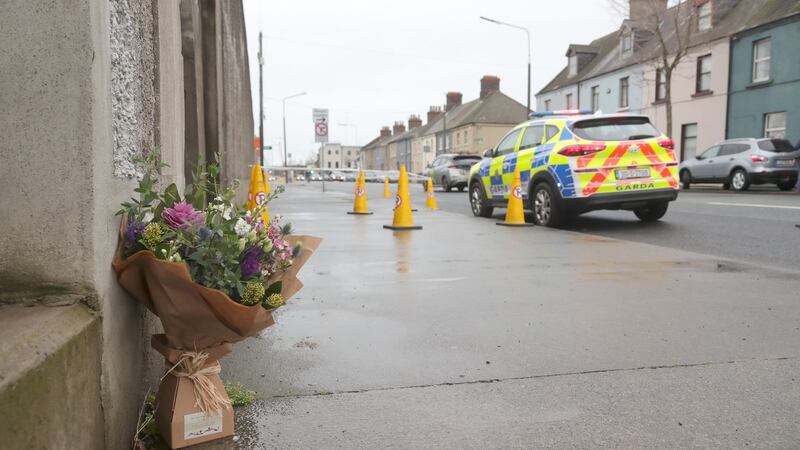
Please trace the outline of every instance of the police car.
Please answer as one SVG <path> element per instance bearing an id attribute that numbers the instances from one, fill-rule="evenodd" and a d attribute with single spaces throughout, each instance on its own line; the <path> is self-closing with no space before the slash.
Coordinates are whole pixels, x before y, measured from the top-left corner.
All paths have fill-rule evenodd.
<path id="1" fill-rule="evenodd" d="M 678 194 L 678 166 L 674 151 L 674 142 L 655 129 L 647 116 L 628 114 L 593 114 L 585 109 L 553 112 L 532 112 L 529 121 L 516 126 L 503 137 L 495 148 L 487 150 L 480 162 L 471 167 L 469 178 L 469 196 L 473 215 L 490 218 L 495 207 L 506 207 L 515 171 L 519 170 L 525 207 L 532 210 L 536 225 L 559 226 L 575 215 L 599 209 L 630 210 L 643 222 L 657 221 L 666 213 L 669 202 L 675 200 Z"/>

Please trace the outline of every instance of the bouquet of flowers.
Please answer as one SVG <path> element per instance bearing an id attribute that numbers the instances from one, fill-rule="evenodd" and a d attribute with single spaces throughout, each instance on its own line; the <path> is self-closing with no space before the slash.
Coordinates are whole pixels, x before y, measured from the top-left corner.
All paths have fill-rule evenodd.
<path id="1" fill-rule="evenodd" d="M 207 382 L 197 382 L 198 374 L 214 375 L 218 381 L 219 364 L 215 360 L 231 350 L 229 345 L 253 335 L 273 324 L 272 313 L 303 286 L 295 275 L 321 242 L 317 237 L 291 235 L 290 225 L 281 225 L 279 217 L 269 220 L 263 211 L 270 200 L 283 191 L 279 188 L 252 211 L 234 200 L 239 181 L 223 187 L 218 181 L 219 169 L 215 163 L 198 169 L 182 197 L 173 183 L 158 191 L 155 187 L 158 174 L 164 166 L 155 152 L 145 160 L 138 161 L 143 167 L 143 176 L 136 190 L 138 197 L 122 204 L 120 238 L 116 254 L 112 263 L 121 286 L 160 318 L 165 332 L 153 338 L 153 346 L 177 369 L 173 375 L 187 377 L 193 380 L 199 407 L 203 412 L 219 409 L 226 399 Z M 208 371 L 213 363 L 217 369 Z"/>

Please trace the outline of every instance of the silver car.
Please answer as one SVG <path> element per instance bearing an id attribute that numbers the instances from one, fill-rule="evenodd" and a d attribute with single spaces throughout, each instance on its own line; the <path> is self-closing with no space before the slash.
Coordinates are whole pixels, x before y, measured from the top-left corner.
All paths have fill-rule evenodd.
<path id="1" fill-rule="evenodd" d="M 692 183 L 723 183 L 723 188 L 738 191 L 747 190 L 751 184 L 776 184 L 780 190 L 785 191 L 793 189 L 797 182 L 799 169 L 797 159 L 800 155 L 800 151 L 796 151 L 786 139 L 762 139 L 746 138 L 727 140 L 712 146 L 696 157 L 682 162 L 679 167 L 680 178 L 683 189 L 689 189 Z"/>
<path id="2" fill-rule="evenodd" d="M 449 192 L 454 188 L 458 188 L 459 191 L 463 191 L 466 187 L 469 173 L 471 166 L 481 161 L 481 157 L 476 155 L 443 154 L 438 156 L 427 168 L 426 175 L 432 178 L 434 186 L 441 186 L 445 191 Z"/>

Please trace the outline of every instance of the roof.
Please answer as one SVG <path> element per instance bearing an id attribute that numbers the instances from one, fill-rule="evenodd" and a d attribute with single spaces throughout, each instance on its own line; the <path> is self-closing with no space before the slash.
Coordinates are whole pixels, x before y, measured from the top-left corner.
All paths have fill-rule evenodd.
<path id="1" fill-rule="evenodd" d="M 451 129 L 465 125 L 476 123 L 499 124 L 509 124 L 514 125 L 526 120 L 528 111 L 526 107 L 500 91 L 493 91 L 481 99 L 479 98 L 455 107 L 443 114 L 426 129 L 422 131 L 420 135 L 424 135 L 442 132 L 444 128 L 445 117 L 446 113 L 447 128 Z"/>
<path id="2" fill-rule="evenodd" d="M 600 50 L 596 47 L 589 45 L 570 44 L 567 51 L 567 57 L 572 53 L 586 53 L 595 54 Z"/>
<path id="3" fill-rule="evenodd" d="M 590 47 L 598 49 L 596 56 L 573 77 L 568 77 L 568 65 L 563 68 L 537 95 L 556 90 L 656 58 L 661 52 L 656 32 L 647 29 L 646 24 L 639 24 L 637 36 L 643 36 L 643 41 L 637 41 L 635 51 L 626 56 L 622 56 L 619 49 L 621 33 L 632 27 L 637 28 L 626 19 L 621 27 L 591 42 L 589 46 L 570 45 L 568 50 Z M 731 36 L 736 33 L 753 28 L 800 13 L 800 0 L 713 0 L 713 26 L 710 30 L 692 33 L 690 46 L 693 47 Z M 678 3 L 661 14 L 662 31 L 666 44 L 670 48 L 677 48 L 678 35 L 675 31 L 677 25 L 684 26 L 691 16 L 691 12 L 687 7 L 690 3 Z"/>

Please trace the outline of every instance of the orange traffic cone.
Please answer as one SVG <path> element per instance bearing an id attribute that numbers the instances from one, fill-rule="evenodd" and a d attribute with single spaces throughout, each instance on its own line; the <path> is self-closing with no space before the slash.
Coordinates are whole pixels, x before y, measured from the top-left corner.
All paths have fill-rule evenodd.
<path id="1" fill-rule="evenodd" d="M 385 177 L 384 182 L 384 190 L 383 194 L 384 198 L 391 198 L 391 194 L 388 177 Z"/>
<path id="2" fill-rule="evenodd" d="M 360 171 L 357 179 L 355 183 L 355 194 L 353 210 L 347 214 L 356 215 L 369 215 L 374 214 L 368 210 L 367 203 L 367 196 L 366 189 L 364 172 Z"/>
<path id="3" fill-rule="evenodd" d="M 265 183 L 265 178 L 260 164 L 254 164 L 251 169 L 251 173 L 250 178 L 248 194 L 248 201 L 247 208 L 252 211 L 261 206 L 261 215 L 263 223 L 269 223 L 269 212 L 267 204 L 267 200 L 270 192 L 268 187 Z"/>
<path id="4" fill-rule="evenodd" d="M 432 179 L 429 177 L 427 181 L 426 197 L 426 207 L 432 210 L 437 210 L 438 208 L 437 202 L 434 193 Z"/>
<path id="5" fill-rule="evenodd" d="M 395 230 L 411 230 L 422 229 L 422 226 L 415 226 L 412 219 L 411 208 L 408 187 L 408 177 L 405 165 L 401 165 L 398 183 L 398 189 L 395 204 L 393 221 L 392 225 L 384 225 L 384 228 Z"/>
<path id="6" fill-rule="evenodd" d="M 497 222 L 497 225 L 515 227 L 531 227 L 533 224 L 526 223 L 524 217 L 522 195 L 522 188 L 519 170 L 514 171 L 512 187 L 508 200 L 507 210 L 505 220 L 504 222 Z"/>

